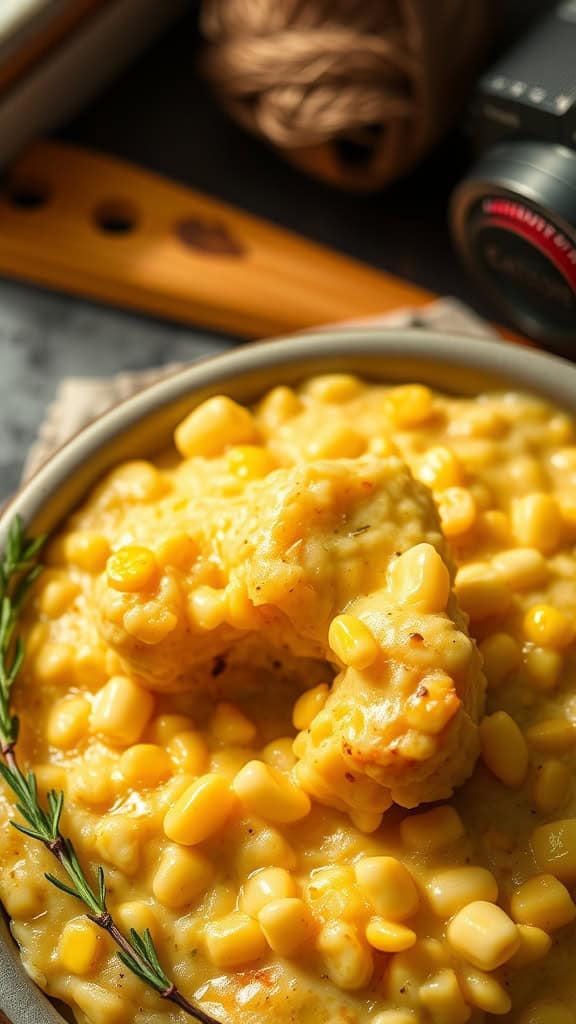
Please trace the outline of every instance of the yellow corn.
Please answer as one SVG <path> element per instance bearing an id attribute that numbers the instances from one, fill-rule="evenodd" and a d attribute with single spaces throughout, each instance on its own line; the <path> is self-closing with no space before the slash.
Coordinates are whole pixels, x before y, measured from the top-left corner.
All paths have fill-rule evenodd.
<path id="1" fill-rule="evenodd" d="M 511 998 L 505 988 L 493 977 L 483 972 L 467 966 L 461 974 L 461 982 L 464 996 L 470 1005 L 490 1014 L 497 1015 L 504 1015 L 510 1011 L 512 1004 Z"/>
<path id="2" fill-rule="evenodd" d="M 316 715 L 325 705 L 329 692 L 329 688 L 327 684 L 320 684 L 301 694 L 294 705 L 292 715 L 292 721 L 294 728 L 300 731 L 308 729 Z M 333 620 L 331 628 L 332 629 L 336 620 Z M 361 620 L 353 620 L 357 623 Z"/>
<path id="3" fill-rule="evenodd" d="M 306 396 L 318 402 L 329 404 L 340 404 L 358 396 L 365 387 L 358 377 L 350 374 L 338 373 L 315 376 L 305 384 L 303 391 Z"/>
<path id="4" fill-rule="evenodd" d="M 107 563 L 107 576 L 109 585 L 115 589 L 122 592 L 135 593 L 152 589 L 158 581 L 158 565 L 152 551 L 145 547 L 137 545 L 128 545 L 118 550 L 111 555 Z"/>
<path id="5" fill-rule="evenodd" d="M 216 707 L 210 723 L 210 730 L 216 743 L 228 746 L 250 746 L 256 738 L 256 726 L 239 708 L 232 704 L 226 703 L 219 703 Z"/>
<path id="6" fill-rule="evenodd" d="M 342 921 L 336 921 L 323 927 L 316 940 L 317 948 L 322 957 L 329 977 L 336 986 L 344 990 L 356 990 L 364 987 L 370 980 L 373 969 L 373 960 L 368 946 L 362 942 L 356 930 L 352 925 Z"/>
<path id="7" fill-rule="evenodd" d="M 48 576 L 43 580 L 37 600 L 38 608 L 43 614 L 50 618 L 57 618 L 63 614 L 72 603 L 79 592 L 78 584 L 63 576 Z"/>
<path id="8" fill-rule="evenodd" d="M 358 618 L 349 614 L 341 614 L 332 620 L 329 630 L 328 640 L 330 648 L 342 664 L 361 670 L 369 667 L 377 658 L 379 651 L 378 645 L 368 627 Z"/>
<path id="9" fill-rule="evenodd" d="M 417 912 L 420 902 L 417 888 L 409 871 L 398 859 L 387 856 L 362 857 L 355 865 L 355 874 L 357 883 L 377 914 L 391 921 L 402 921 L 412 916 Z"/>
<path id="10" fill-rule="evenodd" d="M 238 773 L 253 757 L 253 753 L 250 749 L 243 747 L 223 747 L 214 750 L 210 757 L 209 770 L 225 777 L 231 784 Z"/>
<path id="11" fill-rule="evenodd" d="M 79 531 L 67 534 L 64 540 L 64 555 L 68 562 L 89 573 L 100 573 L 104 568 L 110 553 L 109 541 L 102 535 L 94 531 Z"/>
<path id="12" fill-rule="evenodd" d="M 149 903 L 139 900 L 128 900 L 117 905 L 114 911 L 114 916 L 123 931 L 128 934 L 132 928 L 142 934 L 146 929 L 150 931 L 153 940 L 157 941 L 161 932 L 158 920 L 153 908 Z"/>
<path id="13" fill-rule="evenodd" d="M 141 852 L 139 824 L 136 819 L 131 818 L 124 814 L 110 814 L 100 818 L 96 828 L 96 845 L 100 856 L 110 864 L 129 876 L 135 875 L 139 868 Z"/>
<path id="14" fill-rule="evenodd" d="M 511 968 L 520 968 L 536 962 L 546 956 L 550 950 L 552 945 L 552 941 L 549 935 L 545 931 L 540 928 L 529 925 L 518 924 L 518 930 L 520 938 L 520 945 L 517 951 L 508 963 Z"/>
<path id="15" fill-rule="evenodd" d="M 520 940 L 516 925 L 500 907 L 485 901 L 474 901 L 463 908 L 453 917 L 448 926 L 447 933 L 448 941 L 454 952 L 481 970 L 491 971 L 507 962 L 520 946 Z"/>
<path id="16" fill-rule="evenodd" d="M 534 647 L 525 652 L 523 659 L 524 667 L 528 682 L 534 687 L 543 691 L 554 689 L 560 680 L 564 664 L 564 657 L 557 651 L 538 647 Z"/>
<path id="17" fill-rule="evenodd" d="M 573 921 L 576 916 L 576 907 L 566 887 L 555 876 L 543 874 L 532 878 L 519 887 L 513 895 L 511 902 L 511 913 L 515 920 L 523 924 L 537 927 L 549 932 L 565 926 Z"/>
<path id="18" fill-rule="evenodd" d="M 51 708 L 46 725 L 46 738 L 50 744 L 60 749 L 69 749 L 75 746 L 81 738 L 87 734 L 90 714 L 90 704 L 83 696 L 72 696 L 59 701 Z"/>
<path id="19" fill-rule="evenodd" d="M 430 853 L 448 846 L 464 836 L 464 828 L 461 820 L 454 808 L 445 805 L 426 812 L 404 818 L 400 826 L 401 839 L 411 849 Z"/>
<path id="20" fill-rule="evenodd" d="M 116 669 L 113 673 L 108 671 L 107 666 L 106 652 L 104 648 L 90 644 L 84 644 L 77 649 L 74 659 L 74 676 L 76 684 L 92 691 L 99 689 L 111 675 L 116 674 Z"/>
<path id="21" fill-rule="evenodd" d="M 302 403 L 296 394 L 291 388 L 284 386 L 278 386 L 267 393 L 258 407 L 258 418 L 267 430 L 273 430 L 298 414 L 302 408 Z"/>
<path id="22" fill-rule="evenodd" d="M 405 716 L 409 726 L 423 733 L 434 735 L 442 731 L 461 706 L 461 701 L 457 694 L 454 680 L 445 675 L 431 675 L 422 679 L 414 694 L 406 702 Z M 403 752 L 407 749 L 402 745 Z"/>
<path id="23" fill-rule="evenodd" d="M 507 712 L 499 711 L 482 719 L 480 726 L 480 737 L 482 758 L 489 769 L 506 786 L 516 788 L 522 785 L 526 778 L 528 769 L 528 750 L 523 734 L 516 723 Z"/>
<path id="24" fill-rule="evenodd" d="M 314 933 L 314 923 L 310 910 L 302 899 L 293 897 L 277 899 L 265 904 L 258 914 L 258 921 L 268 944 L 274 952 L 283 957 L 290 957 L 300 950 L 312 937 Z"/>
<path id="25" fill-rule="evenodd" d="M 128 502 L 151 502 L 161 496 L 166 491 L 166 482 L 161 472 L 150 462 L 141 459 L 124 462 L 110 473 L 106 482 L 112 495 L 116 498 L 117 503 Z"/>
<path id="26" fill-rule="evenodd" d="M 464 473 L 462 465 L 453 450 L 443 446 L 439 446 L 428 451 L 415 470 L 415 474 L 418 479 L 432 489 L 443 491 L 448 488 L 457 487 L 463 482 Z"/>
<path id="27" fill-rule="evenodd" d="M 59 963 L 65 971 L 78 975 L 85 975 L 90 973 L 95 969 L 105 950 L 105 935 L 99 927 L 85 917 L 78 917 L 67 921 L 60 936 L 57 954 Z"/>
<path id="28" fill-rule="evenodd" d="M 235 805 L 235 799 L 226 779 L 219 775 L 209 773 L 196 779 L 168 811 L 164 819 L 164 831 L 168 838 L 183 845 L 195 845 L 209 838 L 222 828 L 231 815 Z"/>
<path id="29" fill-rule="evenodd" d="M 272 767 L 284 772 L 289 773 L 294 767 L 297 760 L 293 750 L 294 740 L 292 737 L 281 737 L 272 741 L 265 746 L 262 751 L 262 759 Z"/>
<path id="30" fill-rule="evenodd" d="M 562 520 L 558 504 L 554 496 L 546 493 L 534 493 L 514 500 L 512 504 L 512 525 L 515 536 L 519 544 L 535 548 L 545 554 L 550 554 L 557 548 L 561 538 Z"/>
<path id="31" fill-rule="evenodd" d="M 261 868 L 273 865 L 291 870 L 295 869 L 297 857 L 294 851 L 282 834 L 274 828 L 267 826 L 259 826 L 258 830 L 254 830 L 248 834 L 238 851 L 236 859 L 239 874 L 244 877 Z"/>
<path id="32" fill-rule="evenodd" d="M 308 459 L 343 458 L 354 458 L 362 454 L 366 448 L 366 441 L 364 437 L 351 427 L 339 422 L 330 422 L 318 427 L 313 436 L 305 445 L 305 452 Z"/>
<path id="33" fill-rule="evenodd" d="M 300 820 L 310 812 L 311 802 L 307 794 L 289 778 L 262 761 L 252 760 L 239 771 L 233 783 L 233 790 L 246 808 L 252 813 L 271 823 L 286 824 Z"/>
<path id="34" fill-rule="evenodd" d="M 526 548 L 513 548 L 499 552 L 492 558 L 492 564 L 498 573 L 513 590 L 517 591 L 532 590 L 544 584 L 548 579 L 550 570 L 546 560 L 537 548 L 530 547 Z"/>
<path id="35" fill-rule="evenodd" d="M 228 613 L 228 601 L 225 589 L 219 590 L 208 585 L 201 585 L 190 593 L 188 600 L 188 615 L 192 626 L 207 631 L 215 629 L 226 620 Z"/>
<path id="36" fill-rule="evenodd" d="M 415 427 L 431 418 L 434 410 L 434 396 L 428 387 L 417 384 L 399 386 L 389 390 L 386 395 L 386 408 L 388 413 L 397 427 Z"/>
<path id="37" fill-rule="evenodd" d="M 430 977 L 420 988 L 419 993 L 420 1002 L 436 1024 L 465 1024 L 471 1015 L 471 1011 L 464 999 L 454 970 L 450 968 L 444 968 Z"/>
<path id="38" fill-rule="evenodd" d="M 417 1018 L 414 1012 L 408 1009 L 389 1009 L 377 1013 L 371 1020 L 371 1024 L 417 1024 Z"/>
<path id="39" fill-rule="evenodd" d="M 526 730 L 526 741 L 533 748 L 543 753 L 558 754 L 570 751 L 576 745 L 576 725 L 564 718 L 558 718 L 544 720 L 535 724 Z"/>
<path id="40" fill-rule="evenodd" d="M 177 532 L 164 537 L 155 547 L 155 554 L 157 562 L 161 567 L 170 566 L 180 569 L 188 569 L 198 556 L 198 545 L 187 533 Z"/>
<path id="41" fill-rule="evenodd" d="M 240 479 L 248 481 L 263 478 L 275 468 L 275 460 L 271 453 L 265 448 L 255 445 L 245 445 L 232 448 L 227 453 L 226 465 L 229 471 Z"/>
<path id="42" fill-rule="evenodd" d="M 460 605 L 474 623 L 490 618 L 504 615 L 511 603 L 512 593 L 503 578 L 487 563 L 471 563 L 459 569 L 456 578 L 455 589 Z"/>
<path id="43" fill-rule="evenodd" d="M 542 603 L 532 606 L 525 614 L 523 623 L 524 633 L 528 641 L 545 648 L 562 649 L 570 645 L 574 637 L 574 627 L 569 617 L 558 609 L 551 605 Z"/>
<path id="44" fill-rule="evenodd" d="M 296 887 L 293 877 L 285 868 L 273 867 L 258 871 L 249 878 L 243 887 L 239 904 L 241 910 L 253 917 L 257 917 L 264 906 L 271 902 L 296 896 Z"/>
<path id="45" fill-rule="evenodd" d="M 183 457 L 201 456 L 210 457 L 217 455 L 231 445 L 251 444 L 257 441 L 257 428 L 253 417 L 249 410 L 225 396 L 213 396 L 195 409 L 177 426 L 174 436 L 176 448 Z"/>
<path id="46" fill-rule="evenodd" d="M 569 884 L 576 882 L 576 818 L 559 820 L 540 826 L 533 831 L 531 838 L 532 849 L 537 866 L 542 872 L 551 874 L 560 880 Z"/>
<path id="47" fill-rule="evenodd" d="M 473 527 L 477 519 L 477 506 L 471 491 L 461 487 L 450 487 L 439 493 L 437 497 L 438 508 L 442 527 L 445 536 L 452 538 L 461 536 Z"/>
<path id="48" fill-rule="evenodd" d="M 558 1000 L 552 999 L 540 1000 L 530 1003 L 523 1011 L 518 1018 L 518 1024 L 574 1024 L 574 1014 L 565 1004 Z"/>
<path id="49" fill-rule="evenodd" d="M 147 737 L 150 742 L 165 746 L 168 744 L 171 739 L 179 733 L 187 732 L 193 730 L 193 721 L 188 715 L 171 713 L 157 715 L 150 724 L 147 731 Z"/>
<path id="50" fill-rule="evenodd" d="M 561 761 L 552 759 L 539 766 L 535 774 L 532 790 L 532 794 L 535 806 L 542 814 L 549 815 L 561 809 L 567 801 L 570 790 L 571 775 L 567 766 Z"/>
<path id="51" fill-rule="evenodd" d="M 401 952 L 410 949 L 416 942 L 417 936 L 413 930 L 400 923 L 387 920 L 381 917 L 373 917 L 369 922 L 366 928 L 366 939 L 372 947 L 382 952 L 393 953 Z"/>
<path id="52" fill-rule="evenodd" d="M 479 866 L 463 866 L 444 869 L 433 876 L 427 886 L 429 902 L 434 913 L 444 919 L 449 918 L 468 904 L 475 901 L 496 902 L 498 895 L 498 886 L 495 878 L 489 870 Z"/>
<path id="53" fill-rule="evenodd" d="M 156 787 L 172 775 L 172 764 L 168 753 L 161 747 L 154 744 L 141 743 L 131 746 L 121 755 L 118 766 L 121 773 L 126 782 L 133 787 L 142 789 Z"/>
<path id="54" fill-rule="evenodd" d="M 115 676 L 97 693 L 94 699 L 90 721 L 91 732 L 103 735 L 108 741 L 120 745 L 128 746 L 138 741 L 152 715 L 154 708 L 154 699 L 150 693 L 125 676 Z"/>
<path id="55" fill-rule="evenodd" d="M 209 750 L 203 735 L 199 732 L 192 730 L 176 733 L 167 743 L 167 751 L 171 759 L 181 772 L 196 776 L 205 772 L 209 761 Z"/>
<path id="56" fill-rule="evenodd" d="M 62 685 L 72 681 L 74 673 L 74 651 L 71 645 L 62 643 L 47 643 L 39 648 L 33 659 L 34 670 L 36 681 L 40 684 L 51 684 Z"/>
<path id="57" fill-rule="evenodd" d="M 226 916 L 207 925 L 205 931 L 206 946 L 209 959 L 216 967 L 228 970 L 234 970 L 262 958 L 266 951 L 266 942 L 261 928 L 257 921 L 240 911 L 233 911 Z"/>
<path id="58" fill-rule="evenodd" d="M 152 881 L 152 891 L 157 901 L 171 909 L 180 909 L 193 903 L 206 891 L 214 876 L 214 867 L 210 860 L 199 851 L 178 846 L 168 845 L 162 853 Z"/>
<path id="59" fill-rule="evenodd" d="M 440 555 L 432 545 L 423 542 L 409 549 L 393 562 L 389 571 L 389 586 L 392 594 L 399 604 L 408 605 L 425 613 L 444 612 L 450 593 L 450 578 L 448 570 Z"/>
<path id="60" fill-rule="evenodd" d="M 522 657 L 521 649 L 518 643 L 510 634 L 503 632 L 489 634 L 478 646 L 483 658 L 483 668 L 489 687 L 496 687 L 502 683 L 519 667 Z"/>

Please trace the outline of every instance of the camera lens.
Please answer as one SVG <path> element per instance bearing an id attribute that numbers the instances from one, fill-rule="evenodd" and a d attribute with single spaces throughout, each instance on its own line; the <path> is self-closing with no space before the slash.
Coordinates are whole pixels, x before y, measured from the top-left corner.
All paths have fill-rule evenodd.
<path id="1" fill-rule="evenodd" d="M 489 149 L 455 191 L 451 206 L 451 223 L 455 242 L 464 262 L 499 308 L 524 334 L 567 356 L 576 357 L 576 152 L 564 146 L 529 140 L 508 140 Z"/>

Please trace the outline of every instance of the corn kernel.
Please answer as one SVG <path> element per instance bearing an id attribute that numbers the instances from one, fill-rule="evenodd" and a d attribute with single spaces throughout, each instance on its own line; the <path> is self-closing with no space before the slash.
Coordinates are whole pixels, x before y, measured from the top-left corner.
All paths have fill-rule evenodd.
<path id="1" fill-rule="evenodd" d="M 564 718 L 553 718 L 544 720 L 535 724 L 526 730 L 526 740 L 531 747 L 543 753 L 558 754 L 570 751 L 576 743 L 576 725 Z"/>
<path id="2" fill-rule="evenodd" d="M 180 454 L 185 458 L 196 456 L 212 457 L 224 451 L 228 446 L 235 445 L 251 444 L 257 441 L 257 428 L 253 417 L 249 410 L 225 396 L 215 396 L 205 401 L 191 412 L 177 427 L 174 434 L 175 445 Z"/>
<path id="3" fill-rule="evenodd" d="M 562 881 L 570 884 L 576 882 L 576 818 L 554 821 L 538 827 L 533 832 L 531 838 L 531 845 L 537 866 L 542 872 L 549 873 Z"/>
<path id="4" fill-rule="evenodd" d="M 329 688 L 327 684 L 319 684 L 301 694 L 293 706 L 292 721 L 294 728 L 300 731 L 308 729 L 316 715 L 325 705 L 329 692 Z"/>
<path id="5" fill-rule="evenodd" d="M 372 947 L 382 952 L 393 953 L 401 952 L 411 948 L 416 942 L 417 937 L 414 931 L 402 924 L 386 920 L 380 917 L 373 917 L 369 922 L 366 929 L 366 939 Z"/>
<path id="6" fill-rule="evenodd" d="M 418 1020 L 414 1012 L 408 1009 L 388 1009 L 376 1014 L 376 1016 L 370 1019 L 371 1024 L 417 1024 Z"/>
<path id="7" fill-rule="evenodd" d="M 557 548 L 561 538 L 562 521 L 558 504 L 553 495 L 537 492 L 514 500 L 512 504 L 512 525 L 514 533 L 519 544 L 529 547 L 534 547 L 544 554 L 550 554 Z"/>
<path id="8" fill-rule="evenodd" d="M 554 606 L 547 604 L 537 604 L 528 609 L 525 614 L 523 623 L 524 633 L 528 641 L 545 648 L 562 649 L 570 644 L 574 637 L 574 628 L 568 616 Z"/>
<path id="9" fill-rule="evenodd" d="M 431 418 L 434 410 L 434 396 L 428 387 L 417 384 L 399 386 L 389 390 L 385 398 L 385 406 L 395 425 L 400 428 L 417 426 Z"/>
<path id="10" fill-rule="evenodd" d="M 470 530 L 475 524 L 477 517 L 477 507 L 472 492 L 462 487 L 450 487 L 439 493 L 437 497 L 438 508 L 442 529 L 446 537 L 452 538 L 460 536 Z"/>
<path id="11" fill-rule="evenodd" d="M 571 778 L 569 769 L 564 763 L 553 758 L 540 766 L 535 775 L 532 789 L 532 793 L 535 806 L 542 814 L 549 815 L 561 809 L 567 801 L 569 795 Z"/>
<path id="12" fill-rule="evenodd" d="M 526 548 L 514 548 L 498 552 L 492 560 L 492 564 L 498 573 L 514 591 L 533 590 L 546 582 L 549 575 L 549 569 L 548 564 L 540 551 L 532 547 Z"/>
<path id="13" fill-rule="evenodd" d="M 516 640 L 509 634 L 504 632 L 490 634 L 478 645 L 483 658 L 483 667 L 489 688 L 502 684 L 514 670 L 520 665 L 522 656 L 520 647 Z"/>
<path id="14" fill-rule="evenodd" d="M 556 494 L 565 533 L 570 539 L 574 538 L 576 530 L 576 488 L 573 487 Z"/>
<path id="15" fill-rule="evenodd" d="M 243 887 L 239 904 L 240 909 L 252 917 L 257 917 L 264 906 L 273 901 L 285 899 L 296 895 L 296 888 L 294 880 L 289 872 L 285 868 L 272 867 L 259 870 L 249 878 Z"/>
<path id="16" fill-rule="evenodd" d="M 257 869 L 272 865 L 292 870 L 296 867 L 296 854 L 282 834 L 275 829 L 268 826 L 260 826 L 258 830 L 252 829 L 240 847 L 237 856 L 237 866 L 240 874 L 245 877 Z"/>
<path id="17" fill-rule="evenodd" d="M 189 730 L 176 734 L 167 742 L 167 751 L 173 762 L 181 772 L 196 776 L 201 774 L 205 771 L 209 761 L 209 750 L 203 735 L 199 732 L 192 730 Z"/>
<path id="18" fill-rule="evenodd" d="M 115 676 L 97 693 L 94 699 L 90 721 L 90 728 L 93 733 L 101 734 L 108 740 L 119 745 L 128 746 L 137 742 L 151 717 L 154 709 L 154 699 L 150 693 L 125 676 Z"/>
<path id="19" fill-rule="evenodd" d="M 532 1003 L 523 1010 L 518 1019 L 518 1024 L 574 1024 L 575 1018 L 573 1013 L 565 1004 L 558 1000 L 552 999 L 547 1000 L 539 1000 Z"/>
<path id="20" fill-rule="evenodd" d="M 159 644 L 175 629 L 178 623 L 178 617 L 163 600 L 155 600 L 141 604 L 137 604 L 125 611 L 122 621 L 125 631 L 141 643 L 149 645 Z"/>
<path id="21" fill-rule="evenodd" d="M 128 784 L 136 788 L 154 788 L 172 775 L 172 764 L 169 756 L 162 747 L 152 744 L 143 743 L 130 746 L 121 756 L 119 762 L 119 769 L 123 777 Z"/>
<path id="22" fill-rule="evenodd" d="M 297 952 L 310 940 L 314 933 L 314 922 L 310 911 L 304 901 L 298 898 L 291 897 L 278 899 L 265 903 L 258 915 L 258 921 L 270 948 L 281 957 L 292 957 Z"/>
<path id="23" fill-rule="evenodd" d="M 253 753 L 250 749 L 243 747 L 225 747 L 217 749 L 211 754 L 209 764 L 209 771 L 214 772 L 224 776 L 231 784 L 239 771 L 253 758 Z"/>
<path id="24" fill-rule="evenodd" d="M 149 930 L 153 940 L 157 941 L 161 933 L 159 923 L 153 908 L 149 903 L 138 900 L 130 900 L 118 904 L 114 910 L 114 916 L 123 931 L 128 934 L 132 928 L 142 934 L 145 930 Z"/>
<path id="25" fill-rule="evenodd" d="M 188 601 L 188 613 L 191 624 L 201 630 L 210 631 L 217 628 L 226 620 L 228 613 L 228 604 L 227 595 L 224 589 L 219 590 L 209 585 L 202 585 L 190 593 Z"/>
<path id="26" fill-rule="evenodd" d="M 46 738 L 51 745 L 61 749 L 69 749 L 75 746 L 81 738 L 87 734 L 90 714 L 90 704 L 83 696 L 72 696 L 59 701 L 51 708 L 46 725 Z"/>
<path id="27" fill-rule="evenodd" d="M 501 576 L 486 563 L 471 563 L 459 569 L 456 578 L 455 589 L 461 607 L 468 615 L 473 623 L 479 622 L 488 618 L 503 616 L 510 606 L 512 599 L 512 594 L 508 586 Z"/>
<path id="28" fill-rule="evenodd" d="M 496 880 L 490 871 L 480 866 L 464 866 L 448 868 L 434 875 L 427 886 L 429 902 L 434 913 L 444 919 L 449 918 L 468 904 L 475 901 L 497 902 L 498 894 L 498 886 Z"/>
<path id="29" fill-rule="evenodd" d="M 219 703 L 216 707 L 210 725 L 211 733 L 216 742 L 223 745 L 240 746 L 250 746 L 256 738 L 256 727 L 239 708 L 232 704 L 226 703 Z"/>
<path id="30" fill-rule="evenodd" d="M 362 857 L 355 865 L 355 874 L 358 885 L 367 898 L 377 914 L 391 921 L 402 921 L 412 916 L 417 912 L 420 902 L 417 888 L 409 871 L 398 859 L 387 856 Z"/>
<path id="31" fill-rule="evenodd" d="M 57 618 L 63 614 L 72 603 L 79 592 L 79 586 L 72 580 L 60 576 L 53 577 L 47 576 L 43 582 L 37 600 L 39 610 L 49 618 Z"/>
<path id="32" fill-rule="evenodd" d="M 537 927 L 549 932 L 565 926 L 573 921 L 576 916 L 576 907 L 566 887 L 554 876 L 543 874 L 532 878 L 519 887 L 513 895 L 511 901 L 511 913 L 515 920 L 523 924 Z"/>
<path id="33" fill-rule="evenodd" d="M 360 433 L 343 423 L 329 422 L 315 429 L 314 435 L 305 445 L 305 454 L 310 459 L 323 459 L 354 458 L 362 454 L 366 448 L 366 440 Z"/>
<path id="34" fill-rule="evenodd" d="M 214 868 L 210 860 L 199 851 L 171 845 L 166 847 L 162 853 L 152 881 L 152 890 L 155 898 L 162 904 L 171 909 L 180 909 L 193 903 L 206 891 L 214 876 Z"/>
<path id="35" fill-rule="evenodd" d="M 511 998 L 504 987 L 493 977 L 481 971 L 466 967 L 461 976 L 461 982 L 464 996 L 470 1005 L 492 1015 L 504 1015 L 510 1011 L 512 1004 Z"/>
<path id="36" fill-rule="evenodd" d="M 135 875 L 139 867 L 141 850 L 140 843 L 140 828 L 137 820 L 122 814 L 110 814 L 100 819 L 96 827 L 96 846 L 101 857 L 110 864 L 129 876 Z"/>
<path id="37" fill-rule="evenodd" d="M 110 553 L 109 541 L 104 536 L 93 531 L 79 531 L 67 534 L 64 540 L 64 551 L 65 557 L 68 562 L 89 573 L 100 573 L 104 568 Z"/>
<path id="38" fill-rule="evenodd" d="M 318 402 L 329 404 L 338 404 L 357 397 L 363 389 L 363 385 L 359 378 L 351 374 L 337 373 L 316 376 L 307 382 L 303 390 L 306 396 Z"/>
<path id="39" fill-rule="evenodd" d="M 519 924 L 517 925 L 520 938 L 520 947 L 508 963 L 509 967 L 516 969 L 532 964 L 543 958 L 550 950 L 552 945 L 552 941 L 549 935 L 540 928 L 529 925 Z"/>
<path id="40" fill-rule="evenodd" d="M 377 658 L 379 651 L 378 645 L 368 627 L 357 617 L 347 614 L 341 614 L 334 618 L 330 625 L 328 638 L 329 646 L 339 660 L 345 665 L 361 670 L 369 667 Z"/>
<path id="41" fill-rule="evenodd" d="M 235 798 L 227 782 L 222 776 L 209 773 L 200 777 L 191 785 L 168 811 L 164 819 L 164 831 L 168 838 L 183 845 L 195 845 L 209 838 L 221 829 L 229 818 L 235 806 Z"/>
<path id="42" fill-rule="evenodd" d="M 248 481 L 263 478 L 275 468 L 275 460 L 271 453 L 263 447 L 255 445 L 245 445 L 232 448 L 228 452 L 226 462 L 227 470 L 242 480 Z"/>
<path id="43" fill-rule="evenodd" d="M 158 580 L 158 565 L 152 551 L 145 547 L 137 545 L 128 545 L 114 552 L 107 561 L 107 576 L 109 585 L 115 589 L 123 592 L 134 593 L 152 589 Z"/>
<path id="44" fill-rule="evenodd" d="M 108 494 L 112 494 L 118 502 L 150 502 L 164 494 L 166 490 L 166 482 L 156 466 L 145 460 L 139 459 L 125 462 L 112 471 L 105 482 Z"/>
<path id="45" fill-rule="evenodd" d="M 355 928 L 346 922 L 336 921 L 325 926 L 318 935 L 316 945 L 323 959 L 329 977 L 336 986 L 344 990 L 357 990 L 368 984 L 373 970 L 373 962 L 369 948 L 361 941 Z"/>
<path id="46" fill-rule="evenodd" d="M 198 547 L 195 541 L 187 533 L 170 533 L 155 546 L 155 555 L 158 564 L 163 567 L 169 566 L 180 569 L 187 569 L 194 563 L 198 554 Z"/>
<path id="47" fill-rule="evenodd" d="M 302 819 L 309 813 L 311 806 L 310 798 L 304 791 L 287 777 L 261 761 L 253 760 L 244 766 L 233 781 L 233 790 L 250 812 L 274 824 L 288 824 Z"/>
<path id="48" fill-rule="evenodd" d="M 90 973 L 95 969 L 105 950 L 105 936 L 101 929 L 93 922 L 84 917 L 78 917 L 67 921 L 60 936 L 57 954 L 59 963 L 65 971 L 78 975 L 85 975 Z"/>
<path id="49" fill-rule="evenodd" d="M 150 742 L 166 746 L 173 737 L 180 733 L 193 731 L 193 721 L 189 716 L 182 714 L 169 713 L 157 715 L 150 724 L 147 731 L 147 737 Z"/>
<path id="50" fill-rule="evenodd" d="M 411 695 L 406 703 L 405 715 L 408 725 L 422 733 L 434 735 L 442 731 L 457 712 L 461 705 L 461 701 L 457 694 L 454 680 L 444 675 L 431 675 L 422 679 L 415 692 Z M 405 753 L 405 747 L 402 743 L 402 752 Z"/>
<path id="51" fill-rule="evenodd" d="M 462 466 L 458 458 L 450 448 L 440 446 L 429 450 L 416 468 L 415 475 L 419 480 L 433 490 L 439 490 L 443 491 L 448 488 L 457 487 L 463 482 L 464 475 Z"/>
<path id="52" fill-rule="evenodd" d="M 84 644 L 77 649 L 74 658 L 74 677 L 76 684 L 93 692 L 102 687 L 110 676 L 117 673 L 107 671 L 105 650 L 92 644 Z"/>
<path id="53" fill-rule="evenodd" d="M 258 417 L 267 430 L 273 430 L 298 414 L 302 408 L 302 403 L 296 394 L 291 388 L 284 386 L 277 386 L 267 393 L 258 407 Z"/>
<path id="54" fill-rule="evenodd" d="M 433 546 L 423 542 L 409 549 L 393 562 L 389 571 L 389 587 L 396 600 L 402 605 L 406 604 L 426 613 L 444 612 L 450 593 L 450 579 L 448 570 L 441 557 Z"/>
<path id="55" fill-rule="evenodd" d="M 293 750 L 294 739 L 291 737 L 281 737 L 272 741 L 265 746 L 262 751 L 262 758 L 266 763 L 280 771 L 288 773 L 294 768 L 297 760 Z"/>
<path id="56" fill-rule="evenodd" d="M 428 853 L 444 848 L 461 838 L 464 834 L 464 828 L 461 820 L 454 808 L 447 806 L 442 806 L 429 811 L 405 817 L 401 823 L 400 828 L 401 837 L 404 843 L 412 849 Z"/>
<path id="57" fill-rule="evenodd" d="M 72 681 L 74 668 L 74 650 L 69 644 L 55 643 L 47 643 L 38 650 L 34 658 L 34 670 L 36 679 L 39 684 L 54 684 L 61 685 Z"/>
<path id="58" fill-rule="evenodd" d="M 261 959 L 266 953 L 266 942 L 258 921 L 239 911 L 234 911 L 226 916 L 207 925 L 205 931 L 206 946 L 209 959 L 216 967 L 232 970 Z"/>
<path id="59" fill-rule="evenodd" d="M 434 1024 L 465 1024 L 471 1015 L 471 1011 L 464 999 L 454 970 L 450 968 L 444 968 L 432 976 L 420 987 L 419 994 L 420 1002 L 428 1012 Z"/>
<path id="60" fill-rule="evenodd" d="M 554 689 L 560 680 L 564 664 L 564 658 L 559 652 L 544 648 L 534 647 L 525 652 L 523 658 L 524 668 L 528 682 L 534 687 L 543 691 Z"/>
<path id="61" fill-rule="evenodd" d="M 482 719 L 480 726 L 481 753 L 484 762 L 493 774 L 505 785 L 511 788 L 516 788 L 522 785 L 526 778 L 528 769 L 528 750 L 523 734 L 516 723 L 507 712 L 499 711 Z"/>
<path id="62" fill-rule="evenodd" d="M 474 966 L 482 970 L 492 971 L 510 959 L 519 947 L 520 941 L 516 925 L 500 907 L 485 901 L 474 901 L 463 908 L 453 917 L 448 926 L 447 933 L 448 942 L 455 953 L 467 960 Z"/>

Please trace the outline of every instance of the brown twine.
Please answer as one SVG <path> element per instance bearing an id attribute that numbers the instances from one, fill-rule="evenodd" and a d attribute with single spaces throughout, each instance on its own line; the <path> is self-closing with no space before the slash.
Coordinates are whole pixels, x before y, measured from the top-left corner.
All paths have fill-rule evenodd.
<path id="1" fill-rule="evenodd" d="M 485 45 L 489 0 L 204 0 L 200 25 L 209 42 L 203 65 L 225 107 L 247 129 L 270 142 L 304 169 L 335 184 L 350 188 L 372 188 L 386 184 L 412 166 L 444 129 L 460 105 Z"/>

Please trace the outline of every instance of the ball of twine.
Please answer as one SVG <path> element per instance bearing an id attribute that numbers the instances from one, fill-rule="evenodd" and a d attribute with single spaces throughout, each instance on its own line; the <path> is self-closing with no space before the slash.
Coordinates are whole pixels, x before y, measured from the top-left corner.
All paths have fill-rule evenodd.
<path id="1" fill-rule="evenodd" d="M 279 148 L 288 157 L 310 173 L 343 187 L 361 189 L 383 186 L 411 167 L 440 135 L 459 108 L 485 47 L 489 0 L 204 0 L 200 25 L 209 43 L 203 65 L 225 107 L 244 127 Z"/>

